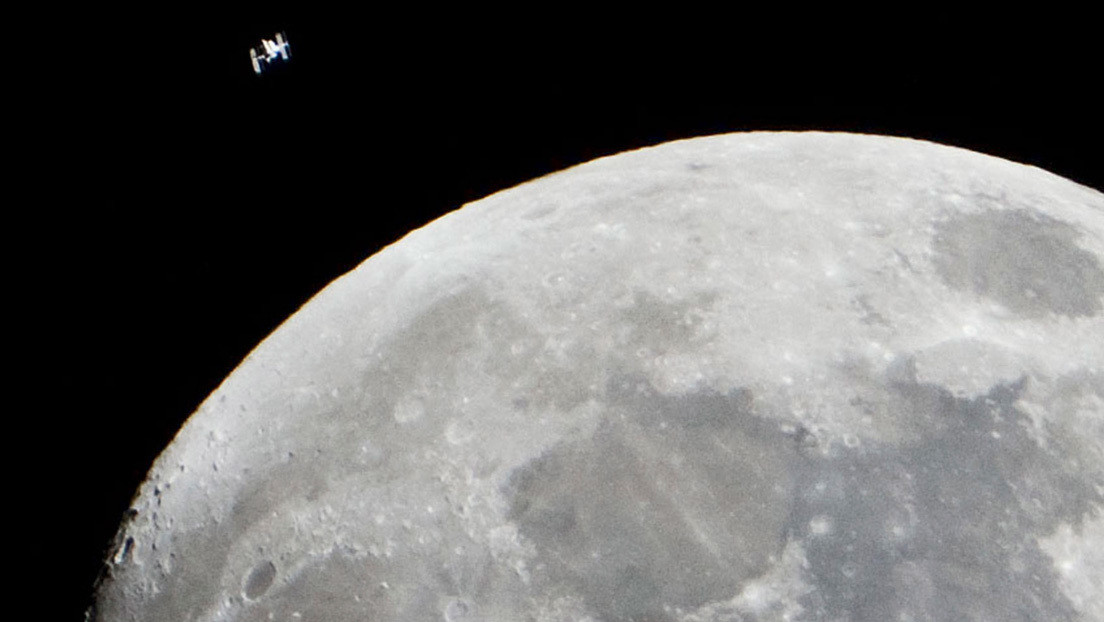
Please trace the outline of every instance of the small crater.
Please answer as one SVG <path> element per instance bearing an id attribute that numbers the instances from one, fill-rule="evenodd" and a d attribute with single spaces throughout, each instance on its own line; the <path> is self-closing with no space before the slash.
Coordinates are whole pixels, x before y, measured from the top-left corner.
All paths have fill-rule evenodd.
<path id="1" fill-rule="evenodd" d="M 560 288 L 567 285 L 568 279 L 566 275 L 562 273 L 552 273 L 544 277 L 543 281 L 544 285 L 549 288 Z"/>
<path id="2" fill-rule="evenodd" d="M 452 599 L 447 605 L 444 610 L 444 620 L 447 622 L 455 622 L 468 619 L 472 608 L 464 599 Z"/>
<path id="3" fill-rule="evenodd" d="M 465 419 L 456 419 L 449 423 L 445 431 L 445 437 L 448 443 L 452 445 L 462 445 L 467 443 L 475 437 L 476 433 L 476 429 L 475 425 L 471 420 Z"/>
<path id="4" fill-rule="evenodd" d="M 1072 225 L 1026 209 L 1015 209 L 958 215 L 937 225 L 933 242 L 934 264 L 945 284 L 955 289 L 969 291 L 999 303 L 1011 311 L 1024 317 L 1037 318 L 1051 313 L 1073 317 L 1097 315 L 1104 307 L 1104 270 L 1099 257 L 1077 246 L 1075 240 L 1082 234 Z"/>
<path id="5" fill-rule="evenodd" d="M 277 570 L 273 562 L 266 560 L 257 564 L 250 572 L 245 581 L 243 592 L 244 596 L 250 600 L 255 600 L 265 594 L 274 582 Z"/>

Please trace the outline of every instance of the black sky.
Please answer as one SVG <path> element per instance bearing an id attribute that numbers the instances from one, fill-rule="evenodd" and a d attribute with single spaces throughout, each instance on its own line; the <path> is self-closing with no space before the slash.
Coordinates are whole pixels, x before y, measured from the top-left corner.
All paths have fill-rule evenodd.
<path id="1" fill-rule="evenodd" d="M 1043 50 L 1029 38 L 1000 39 L 1000 45 L 975 45 L 974 32 L 881 32 L 876 38 L 811 38 L 779 25 L 745 24 L 728 39 L 695 31 L 627 28 L 615 36 L 598 28 L 534 29 L 540 18 L 519 18 L 515 26 L 462 30 L 443 15 L 430 26 L 416 19 L 403 22 L 274 11 L 262 15 L 157 15 L 136 23 L 134 15 L 95 15 L 101 47 L 79 74 L 85 103 L 72 116 L 73 149 L 64 156 L 81 203 L 56 206 L 43 230 L 52 260 L 50 304 L 67 356 L 56 368 L 58 411 L 66 414 L 55 433 L 75 466 L 66 500 L 83 518 L 71 524 L 64 586 L 74 596 L 72 614 L 85 605 L 103 553 L 146 470 L 192 411 L 254 346 L 320 288 L 401 235 L 470 200 L 596 157 L 695 135 L 759 129 L 822 129 L 910 136 L 963 147 L 1039 166 L 1103 190 L 1098 60 L 1088 43 Z M 247 49 L 279 29 L 287 32 L 294 56 L 288 65 L 260 78 L 252 74 Z"/>

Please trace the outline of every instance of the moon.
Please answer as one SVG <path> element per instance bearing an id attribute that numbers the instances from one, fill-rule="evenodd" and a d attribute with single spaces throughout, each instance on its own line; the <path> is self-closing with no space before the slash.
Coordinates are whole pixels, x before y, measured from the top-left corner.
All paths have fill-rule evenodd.
<path id="1" fill-rule="evenodd" d="M 944 145 L 896 137 L 814 132 L 750 132 L 682 140 L 599 159 L 483 198 L 418 229 L 330 284 L 258 346 L 198 409 L 154 464 L 115 540 L 90 615 L 93 620 L 281 621 L 364 620 L 667 622 L 882 620 L 1104 620 L 1104 194 L 1036 168 Z"/>

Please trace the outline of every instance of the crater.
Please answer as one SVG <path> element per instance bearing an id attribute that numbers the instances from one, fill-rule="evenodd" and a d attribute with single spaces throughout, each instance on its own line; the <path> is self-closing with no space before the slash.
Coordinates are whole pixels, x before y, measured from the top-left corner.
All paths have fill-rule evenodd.
<path id="1" fill-rule="evenodd" d="M 126 537 L 126 538 L 122 545 L 118 547 L 113 560 L 116 565 L 120 565 L 129 561 L 131 553 L 134 547 L 135 541 L 133 537 Z"/>
<path id="2" fill-rule="evenodd" d="M 471 605 L 463 599 L 456 598 L 449 601 L 444 610 L 443 614 L 445 622 L 456 622 L 468 619 L 472 609 Z"/>
<path id="3" fill-rule="evenodd" d="M 273 562 L 266 560 L 257 564 L 251 571 L 247 577 L 244 586 L 243 592 L 245 597 L 250 600 L 256 600 L 265 594 L 274 582 L 276 576 L 277 570 Z"/>
<path id="4" fill-rule="evenodd" d="M 1081 232 L 1072 225 L 1026 209 L 1009 209 L 959 215 L 937 224 L 933 244 L 935 266 L 944 283 L 952 288 L 973 293 L 996 302 L 1022 317 L 1039 318 L 1051 313 L 1073 317 L 1094 316 L 1104 308 L 1104 271 L 1099 258 L 1075 244 Z"/>

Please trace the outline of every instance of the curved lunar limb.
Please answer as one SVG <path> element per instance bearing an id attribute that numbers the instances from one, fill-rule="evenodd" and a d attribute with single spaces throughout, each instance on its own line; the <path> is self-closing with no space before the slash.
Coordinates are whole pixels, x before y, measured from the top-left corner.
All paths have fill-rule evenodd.
<path id="1" fill-rule="evenodd" d="M 901 138 L 814 132 L 729 134 L 679 141 L 596 160 L 489 196 L 416 230 L 331 284 L 262 343 L 199 408 L 155 463 L 109 558 L 93 620 L 265 621 L 270 620 L 699 622 L 789 620 L 1104 620 L 1104 249 L 1104 195 L 1039 169 L 955 148 Z"/>

